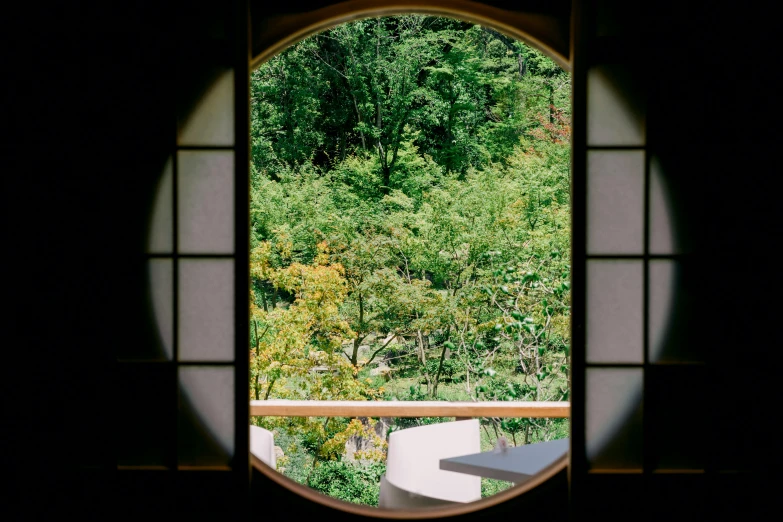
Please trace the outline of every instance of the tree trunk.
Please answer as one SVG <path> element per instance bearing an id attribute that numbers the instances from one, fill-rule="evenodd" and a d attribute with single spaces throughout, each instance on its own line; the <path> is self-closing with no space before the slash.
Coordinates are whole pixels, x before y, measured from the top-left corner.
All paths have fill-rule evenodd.
<path id="1" fill-rule="evenodd" d="M 421 330 L 417 330 L 417 334 L 418 342 L 420 349 L 420 359 L 423 369 L 426 381 L 427 387 L 427 395 L 431 396 L 432 392 L 432 381 L 429 373 L 427 369 L 426 363 L 425 344 L 424 337 Z"/>
<path id="2" fill-rule="evenodd" d="M 382 167 L 383 180 L 383 184 L 381 188 L 381 192 L 385 195 L 389 193 L 390 189 L 390 169 L 387 165 L 383 164 Z"/>
<path id="3" fill-rule="evenodd" d="M 381 107 L 380 88 L 376 92 L 376 125 L 378 136 L 377 146 L 383 177 L 383 181 L 381 189 L 381 193 L 385 195 L 389 193 L 390 175 L 390 168 L 387 159 L 387 152 L 384 148 L 382 134 L 382 114 Z M 380 62 L 380 34 L 376 34 L 376 63 Z"/>
<path id="4" fill-rule="evenodd" d="M 447 172 L 452 172 L 454 169 L 454 159 L 455 153 L 452 141 L 454 140 L 453 133 L 454 108 L 456 101 L 456 97 L 453 96 L 453 88 L 451 88 L 452 94 L 449 101 L 450 105 L 448 113 L 445 136 L 445 145 L 444 150 L 448 150 L 449 152 L 446 158 L 445 164 Z"/>
<path id="5" fill-rule="evenodd" d="M 518 64 L 519 77 L 521 78 L 525 76 L 526 71 L 526 62 L 522 54 L 518 52 L 517 56 Z"/>
<path id="6" fill-rule="evenodd" d="M 362 120 L 361 115 L 355 95 L 351 89 L 351 95 L 356 113 L 358 122 L 361 126 Z M 362 144 L 362 149 L 367 150 L 366 140 L 364 134 L 361 129 L 359 132 Z M 344 152 L 343 157 L 344 159 Z"/>
<path id="7" fill-rule="evenodd" d="M 256 357 L 260 356 L 259 355 L 259 351 L 260 341 L 258 334 L 257 321 L 253 320 L 256 349 Z M 257 371 L 254 389 L 254 399 L 258 401 L 260 382 L 260 372 Z"/>
<path id="8" fill-rule="evenodd" d="M 445 357 L 446 351 L 449 349 L 444 345 L 440 358 L 438 369 L 435 377 L 434 382 L 432 394 L 432 398 L 436 398 L 439 381 Z"/>
<path id="9" fill-rule="evenodd" d="M 273 379 L 269 384 L 263 400 L 268 400 L 269 397 L 271 393 L 273 387 L 276 381 L 276 379 Z"/>
<path id="10" fill-rule="evenodd" d="M 444 343 L 440 358 L 438 369 L 435 377 L 432 396 L 435 399 L 437 395 L 437 390 L 439 383 L 440 376 L 442 371 L 443 365 L 448 349 L 447 345 Z M 451 325 L 449 325 L 447 330 L 446 337 L 447 341 L 449 339 L 450 329 Z"/>
<path id="11" fill-rule="evenodd" d="M 353 348 L 351 359 L 351 363 L 356 369 L 358 366 L 358 354 L 361 343 L 361 341 L 365 338 L 358 332 L 356 338 L 354 339 Z M 360 292 L 358 296 L 359 308 L 359 316 L 358 320 L 359 330 L 363 330 L 362 326 L 364 321 L 363 315 L 364 315 L 363 301 L 363 297 Z M 354 377 L 358 379 L 358 374 Z"/>
<path id="12" fill-rule="evenodd" d="M 555 118 L 555 111 L 556 109 L 554 103 L 554 84 L 551 79 L 546 82 L 548 89 L 549 99 L 548 97 L 549 105 L 549 123 L 553 125 Z"/>

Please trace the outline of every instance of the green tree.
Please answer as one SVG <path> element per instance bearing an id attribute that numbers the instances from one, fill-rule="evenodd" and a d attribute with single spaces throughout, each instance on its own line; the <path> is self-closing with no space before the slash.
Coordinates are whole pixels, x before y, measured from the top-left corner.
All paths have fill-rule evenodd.
<path id="1" fill-rule="evenodd" d="M 305 39 L 261 66 L 252 76 L 251 248 L 252 252 L 251 398 L 378 400 L 385 395 L 381 376 L 368 380 L 372 366 L 395 349 L 410 368 L 386 376 L 401 395 L 413 400 L 459 397 L 480 400 L 559 400 L 568 398 L 570 239 L 570 76 L 543 54 L 494 30 L 466 22 L 421 15 L 409 15 L 354 21 Z M 258 419 L 265 427 L 283 430 L 308 455 L 309 467 L 292 473 L 299 481 L 348 501 L 375 502 L 363 490 L 375 473 L 340 460 L 349 437 L 377 438 L 370 419 L 291 419 Z M 567 421 L 548 419 L 482 419 L 487 441 L 505 433 L 517 444 L 565 436 Z M 384 442 L 378 439 L 366 461 L 383 462 Z"/>

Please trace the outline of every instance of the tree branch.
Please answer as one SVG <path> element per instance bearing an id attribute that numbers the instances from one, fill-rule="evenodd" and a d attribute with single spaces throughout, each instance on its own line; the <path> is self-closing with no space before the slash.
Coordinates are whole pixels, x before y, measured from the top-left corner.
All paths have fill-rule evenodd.
<path id="1" fill-rule="evenodd" d="M 379 353 L 387 347 L 391 342 L 393 340 L 397 337 L 397 334 L 392 334 L 392 337 L 381 347 L 374 352 L 368 361 L 366 361 L 363 365 L 363 367 L 366 366 L 372 362 L 377 355 Z"/>

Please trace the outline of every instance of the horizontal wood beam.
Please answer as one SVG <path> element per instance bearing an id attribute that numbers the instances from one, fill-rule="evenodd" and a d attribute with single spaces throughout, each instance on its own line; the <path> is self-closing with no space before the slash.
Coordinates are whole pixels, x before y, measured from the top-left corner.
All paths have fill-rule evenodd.
<path id="1" fill-rule="evenodd" d="M 321 417 L 461 417 L 548 418 L 568 418 L 570 413 L 570 404 L 566 402 L 526 402 L 504 401 L 469 402 L 421 401 L 337 401 L 255 400 L 250 402 L 250 416 Z"/>

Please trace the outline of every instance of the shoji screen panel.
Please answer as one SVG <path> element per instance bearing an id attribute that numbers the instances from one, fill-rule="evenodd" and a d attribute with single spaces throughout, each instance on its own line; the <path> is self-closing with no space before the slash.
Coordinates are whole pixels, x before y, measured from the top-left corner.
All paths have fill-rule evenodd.
<path id="1" fill-rule="evenodd" d="M 183 1 L 176 12 L 177 51 L 172 59 L 173 88 L 170 154 L 161 171 L 150 220 L 146 254 L 150 316 L 157 332 L 157 345 L 119 356 L 120 373 L 131 391 L 126 423 L 134 428 L 119 442 L 118 469 L 124 472 L 170 473 L 179 478 L 162 481 L 178 489 L 170 494 L 180 502 L 221 503 L 246 488 L 249 476 L 248 434 L 239 420 L 248 417 L 247 385 L 248 185 L 248 83 L 249 65 L 247 4 L 243 2 L 208 2 L 195 5 Z M 200 485 L 213 481 L 215 491 L 189 497 L 187 484 Z M 232 492 L 224 499 L 217 493 Z M 214 479 L 203 479 L 212 472 Z"/>
<path id="2" fill-rule="evenodd" d="M 671 210 L 665 175 L 646 132 L 648 120 L 646 80 L 649 69 L 636 52 L 639 47 L 634 30 L 640 23 L 638 8 L 623 2 L 574 2 L 574 147 L 573 166 L 574 254 L 573 259 L 574 339 L 572 389 L 572 495 L 575 511 L 609 513 L 612 505 L 632 506 L 635 499 L 649 498 L 646 492 L 667 485 L 654 477 L 662 475 L 688 475 L 704 473 L 705 456 L 693 434 L 705 429 L 705 410 L 697 411 L 691 402 L 705 382 L 703 349 L 687 337 L 687 316 L 694 303 L 693 269 L 677 241 L 677 224 Z"/>

